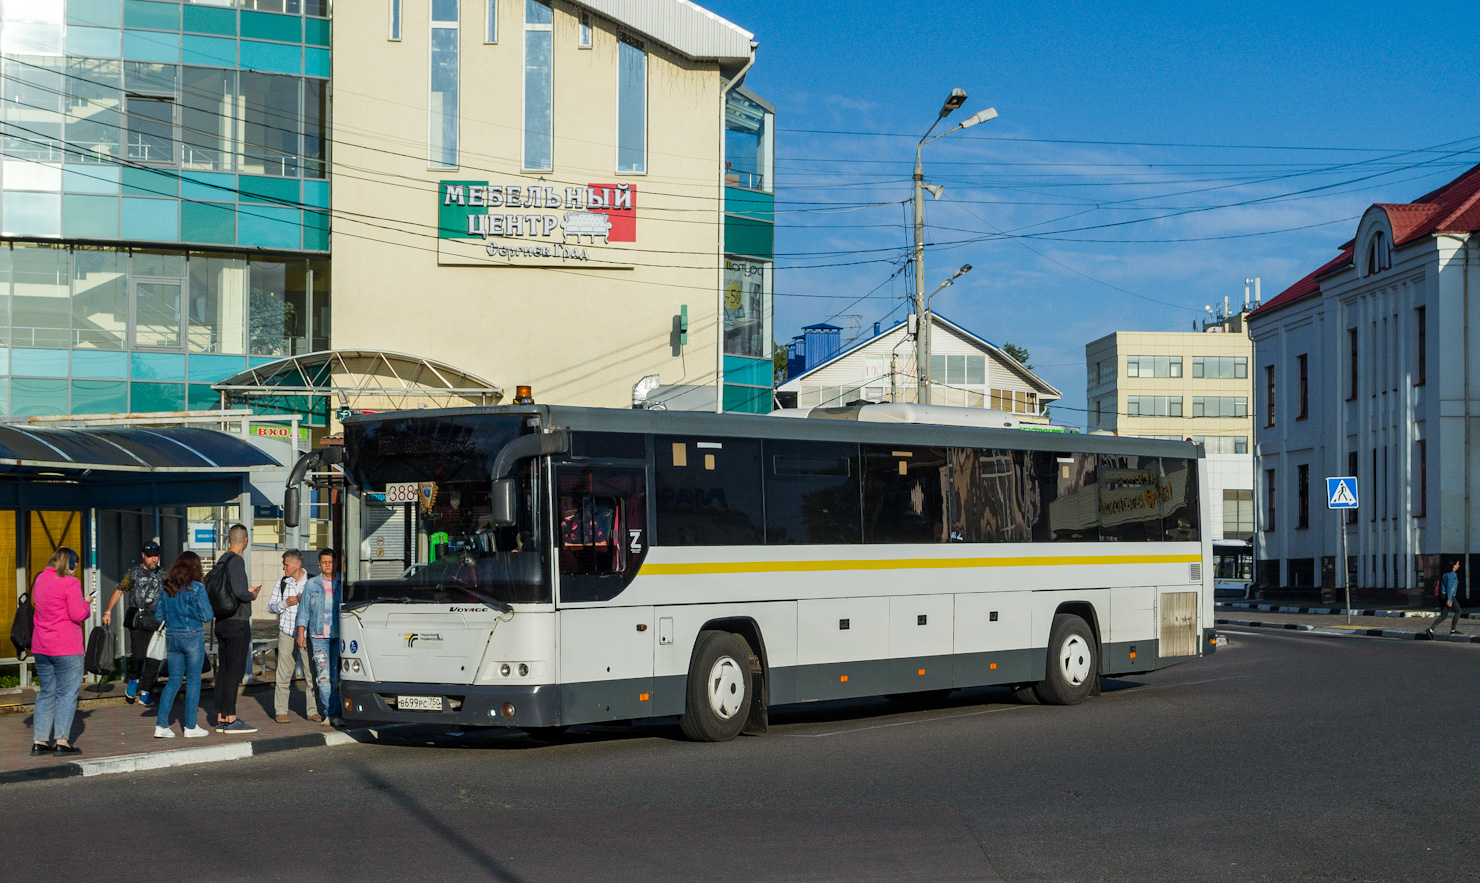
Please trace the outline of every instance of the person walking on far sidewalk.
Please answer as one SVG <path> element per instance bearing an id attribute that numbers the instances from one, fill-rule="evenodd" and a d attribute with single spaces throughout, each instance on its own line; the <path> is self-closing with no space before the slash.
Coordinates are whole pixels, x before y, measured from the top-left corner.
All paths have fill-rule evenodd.
<path id="1" fill-rule="evenodd" d="M 166 647 L 169 675 L 164 691 L 158 695 L 155 738 L 174 738 L 168 719 L 183 679 L 185 686 L 185 701 L 181 714 L 183 735 L 188 738 L 206 737 L 209 731 L 198 725 L 202 670 L 205 651 L 203 625 L 213 619 L 213 612 L 204 588 L 201 561 L 196 552 L 186 551 L 180 554 L 163 580 L 161 594 L 155 606 L 158 618 L 163 621 L 166 631 Z"/>
<path id="2" fill-rule="evenodd" d="M 310 648 L 320 701 L 330 723 L 337 726 L 343 724 L 339 712 L 338 685 L 338 672 L 339 610 L 341 599 L 341 579 L 336 573 L 336 553 L 331 548 L 319 551 L 318 562 L 322 573 L 309 580 L 305 590 L 297 624 L 298 646 Z"/>
<path id="3" fill-rule="evenodd" d="M 1442 625 L 1446 617 L 1453 616 L 1449 634 L 1453 635 L 1457 633 L 1460 619 L 1463 615 L 1463 611 L 1458 602 L 1457 594 L 1458 584 L 1458 572 L 1461 562 L 1457 559 L 1451 563 L 1450 570 L 1444 573 L 1440 578 L 1437 600 L 1437 619 L 1424 633 L 1432 639 L 1435 629 Z"/>
<path id="4" fill-rule="evenodd" d="M 288 713 L 292 682 L 297 664 L 301 661 L 305 675 L 306 717 L 318 723 L 324 716 L 318 713 L 312 667 L 307 649 L 298 647 L 296 640 L 296 620 L 308 576 L 303 567 L 302 553 L 296 549 L 289 549 L 282 555 L 284 576 L 280 578 L 269 601 L 268 609 L 279 616 L 279 630 L 277 646 L 275 686 L 275 721 L 283 725 L 289 722 Z"/>
<path id="5" fill-rule="evenodd" d="M 80 752 L 69 740 L 83 674 L 85 650 L 81 625 L 90 615 L 92 597 L 84 597 L 81 584 L 75 574 L 79 564 L 78 553 L 67 547 L 59 547 L 33 583 L 34 629 L 32 651 L 40 686 L 34 704 L 32 756 L 48 753 L 75 754 Z M 47 744 L 55 736 L 55 748 Z"/>
<path id="6" fill-rule="evenodd" d="M 155 609 L 165 574 L 160 567 L 161 546 L 150 540 L 141 549 L 142 562 L 131 567 L 122 578 L 102 614 L 102 621 L 105 626 L 111 625 L 113 608 L 123 596 L 127 596 L 125 622 L 130 634 L 130 653 L 127 666 L 128 678 L 125 694 L 126 700 L 131 703 L 137 701 L 147 707 L 151 704 L 150 697 L 156 690 L 161 661 L 146 658 L 147 647 L 159 624 Z"/>
<path id="7" fill-rule="evenodd" d="M 246 562 L 242 556 L 250 543 L 250 533 L 243 524 L 235 524 L 228 531 L 229 550 L 216 561 L 213 568 L 224 568 L 229 590 L 238 603 L 235 613 L 216 620 L 215 633 L 218 644 L 218 662 L 214 687 L 217 732 L 242 734 L 256 732 L 256 728 L 239 719 L 236 713 L 238 690 L 250 661 L 251 641 L 251 606 L 260 591 L 260 586 L 249 586 Z"/>

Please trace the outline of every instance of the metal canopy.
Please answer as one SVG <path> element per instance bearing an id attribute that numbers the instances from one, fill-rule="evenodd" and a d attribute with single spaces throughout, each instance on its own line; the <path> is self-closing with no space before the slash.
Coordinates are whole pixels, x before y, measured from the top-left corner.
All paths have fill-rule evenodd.
<path id="1" fill-rule="evenodd" d="M 101 472 L 155 473 L 243 472 L 283 465 L 242 438 L 214 430 L 192 427 L 126 427 L 50 428 L 5 424 L 0 426 L 0 473 L 65 476 Z"/>
<path id="2" fill-rule="evenodd" d="M 290 357 L 259 365 L 214 384 L 212 388 L 234 399 L 265 397 L 280 398 L 299 396 L 340 396 L 345 400 L 357 397 L 375 397 L 378 408 L 401 409 L 411 400 L 423 402 L 429 399 L 435 404 L 495 404 L 503 397 L 503 389 L 486 381 L 446 364 L 405 354 L 381 351 L 331 350 Z"/>

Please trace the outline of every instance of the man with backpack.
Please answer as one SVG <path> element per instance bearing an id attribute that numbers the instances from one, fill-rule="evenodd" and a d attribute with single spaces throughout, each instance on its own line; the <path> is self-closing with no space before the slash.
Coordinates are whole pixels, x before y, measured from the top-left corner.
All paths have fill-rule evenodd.
<path id="1" fill-rule="evenodd" d="M 128 681 L 125 693 L 126 700 L 131 703 L 137 701 L 146 707 L 152 707 L 151 695 L 155 690 L 162 661 L 146 658 L 148 645 L 159 624 L 155 615 L 155 607 L 162 587 L 163 575 L 160 566 L 161 546 L 150 540 L 141 549 L 142 562 L 130 568 L 124 575 L 102 614 L 103 626 L 111 626 L 111 612 L 122 596 L 127 595 L 127 608 L 123 622 L 130 633 L 130 654 L 128 662 Z"/>
<path id="2" fill-rule="evenodd" d="M 1450 569 L 1439 578 L 1435 588 L 1437 608 L 1437 619 L 1424 633 L 1431 639 L 1434 635 L 1434 629 L 1442 625 L 1446 617 L 1453 616 L 1449 635 L 1457 634 L 1460 618 L 1464 614 L 1457 600 L 1458 572 L 1461 562 L 1457 559 L 1451 563 Z"/>
<path id="3" fill-rule="evenodd" d="M 256 728 L 239 719 L 236 713 L 238 690 L 249 664 L 252 638 L 251 607 L 262 587 L 249 585 L 246 563 L 242 555 L 250 543 L 250 533 L 243 524 L 234 524 L 228 531 L 229 549 L 215 563 L 206 580 L 206 591 L 215 615 L 215 634 L 218 646 L 218 654 L 214 693 L 217 732 L 240 734 L 256 732 Z"/>

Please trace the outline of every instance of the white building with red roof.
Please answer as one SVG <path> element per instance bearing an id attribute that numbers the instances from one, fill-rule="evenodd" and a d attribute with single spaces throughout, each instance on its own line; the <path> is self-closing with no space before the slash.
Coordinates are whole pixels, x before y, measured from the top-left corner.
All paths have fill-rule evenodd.
<path id="1" fill-rule="evenodd" d="M 1363 214 L 1354 237 L 1337 256 L 1252 312 L 1248 320 L 1255 347 L 1256 584 L 1269 594 L 1284 591 L 1334 601 L 1342 585 L 1336 567 L 1345 528 L 1354 596 L 1368 602 L 1426 601 L 1432 579 L 1455 558 L 1462 558 L 1462 597 L 1467 607 L 1480 592 L 1467 588 L 1480 569 L 1480 357 L 1480 169 L 1478 165 L 1442 187 L 1408 204 L 1374 204 Z M 1326 477 L 1357 475 L 1360 508 L 1340 515 L 1326 507 Z"/>

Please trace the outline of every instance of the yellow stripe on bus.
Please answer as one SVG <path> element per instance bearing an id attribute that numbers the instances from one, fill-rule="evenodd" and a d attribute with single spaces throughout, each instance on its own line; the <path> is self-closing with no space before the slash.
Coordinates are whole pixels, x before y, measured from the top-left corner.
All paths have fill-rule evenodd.
<path id="1" fill-rule="evenodd" d="M 1058 565 L 1173 564 L 1200 563 L 1201 556 L 1177 555 L 1094 555 L 1090 556 L 902 559 L 873 559 L 700 563 L 644 563 L 639 572 L 643 575 L 681 575 L 910 569 L 940 569 Z"/>

